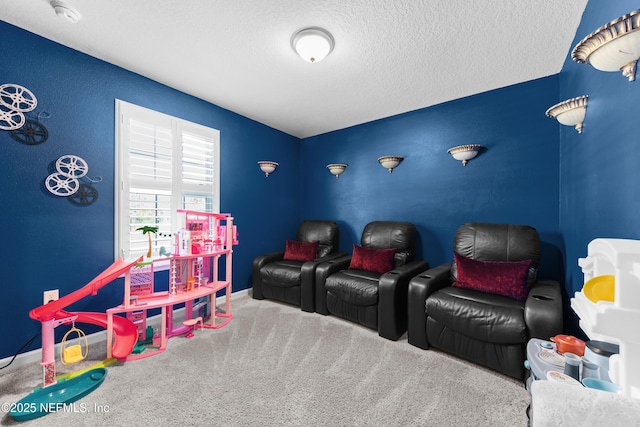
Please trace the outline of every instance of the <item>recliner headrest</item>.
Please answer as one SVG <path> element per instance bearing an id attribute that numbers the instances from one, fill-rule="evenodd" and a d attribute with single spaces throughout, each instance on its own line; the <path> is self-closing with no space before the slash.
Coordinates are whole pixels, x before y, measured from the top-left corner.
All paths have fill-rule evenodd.
<path id="1" fill-rule="evenodd" d="M 304 220 L 298 228 L 296 240 L 306 242 L 312 242 L 319 241 L 318 254 L 318 258 L 321 258 L 338 250 L 339 246 L 339 231 L 338 224 L 332 221 L 314 220 Z"/>
<path id="2" fill-rule="evenodd" d="M 527 260 L 532 260 L 532 266 L 529 272 L 529 285 L 536 280 L 538 265 L 540 261 L 540 243 L 539 236 L 535 228 L 527 225 L 481 223 L 474 222 L 464 224 L 459 227 L 454 238 L 454 251 L 460 255 L 479 261 L 496 261 L 509 262 Z M 452 261 L 451 278 L 454 282 L 457 276 L 456 261 Z"/>
<path id="3" fill-rule="evenodd" d="M 394 266 L 398 267 L 414 259 L 414 243 L 416 232 L 416 228 L 414 224 L 407 222 L 379 221 L 374 221 L 366 225 L 363 231 L 361 239 L 361 246 L 376 249 L 396 248 L 397 250 L 394 259 Z"/>

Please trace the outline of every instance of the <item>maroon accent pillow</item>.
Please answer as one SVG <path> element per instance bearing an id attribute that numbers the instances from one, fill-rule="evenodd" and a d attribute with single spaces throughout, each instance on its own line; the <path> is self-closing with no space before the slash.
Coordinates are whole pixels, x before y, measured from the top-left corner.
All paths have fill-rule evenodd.
<path id="1" fill-rule="evenodd" d="M 283 260 L 302 261 L 309 261 L 313 260 L 317 258 L 318 249 L 319 245 L 319 241 L 311 242 L 305 242 L 290 240 L 286 240 L 286 247 L 284 256 Z"/>
<path id="2" fill-rule="evenodd" d="M 397 250 L 396 248 L 384 249 L 376 249 L 363 247 L 355 244 L 353 246 L 353 254 L 351 259 L 349 268 L 363 270 L 383 274 L 393 269 L 394 267 L 394 256 Z"/>
<path id="3" fill-rule="evenodd" d="M 532 260 L 526 260 L 513 262 L 481 261 L 476 260 L 454 253 L 454 256 L 457 268 L 457 281 L 452 285 L 458 287 L 472 289 L 484 292 L 506 296 L 514 299 L 520 301 L 526 300 L 528 293 L 528 287 L 527 283 L 529 270 L 532 264 Z"/>

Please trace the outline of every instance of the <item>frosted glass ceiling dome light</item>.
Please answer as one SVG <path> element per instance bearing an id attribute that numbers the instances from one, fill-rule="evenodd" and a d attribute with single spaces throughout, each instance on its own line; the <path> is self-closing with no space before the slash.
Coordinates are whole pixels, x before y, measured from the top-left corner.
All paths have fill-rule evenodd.
<path id="1" fill-rule="evenodd" d="M 345 171 L 348 165 L 346 164 L 328 164 L 326 167 L 333 176 L 334 174 L 337 180 L 341 174 Z"/>
<path id="2" fill-rule="evenodd" d="M 470 144 L 466 145 L 463 145 L 450 148 L 448 152 L 454 159 L 462 162 L 463 166 L 466 166 L 467 162 L 477 156 L 478 152 L 484 147 L 482 145 L 474 144 Z"/>
<path id="3" fill-rule="evenodd" d="M 310 27 L 301 30 L 294 35 L 291 40 L 292 47 L 295 52 L 306 61 L 312 63 L 319 62 L 323 59 L 333 50 L 335 43 L 331 34 L 327 31 L 318 27 Z"/>
<path id="4" fill-rule="evenodd" d="M 395 168 L 405 159 L 401 156 L 383 156 L 378 158 L 378 161 L 381 165 L 383 167 L 389 171 L 389 173 L 392 173 L 394 168 Z"/>
<path id="5" fill-rule="evenodd" d="M 640 23 L 640 10 L 635 10 L 601 27 L 583 39 L 572 51 L 572 60 L 581 63 L 588 63 L 598 70 L 611 72 L 620 71 L 630 82 L 635 80 L 637 62 L 640 57 Z"/>
<path id="6" fill-rule="evenodd" d="M 555 118 L 561 124 L 569 126 L 574 126 L 578 133 L 582 133 L 582 128 L 586 112 L 587 98 L 589 98 L 585 95 L 567 100 L 559 103 L 551 107 L 546 111 L 546 115 L 551 118 Z"/>
<path id="7" fill-rule="evenodd" d="M 265 174 L 268 177 L 270 173 L 273 173 L 279 165 L 277 162 L 269 161 L 259 161 L 257 162 L 260 168 Z"/>
<path id="8" fill-rule="evenodd" d="M 50 2 L 50 4 L 53 8 L 57 16 L 62 17 L 73 23 L 77 23 L 81 18 L 81 14 L 62 1 L 55 0 Z"/>

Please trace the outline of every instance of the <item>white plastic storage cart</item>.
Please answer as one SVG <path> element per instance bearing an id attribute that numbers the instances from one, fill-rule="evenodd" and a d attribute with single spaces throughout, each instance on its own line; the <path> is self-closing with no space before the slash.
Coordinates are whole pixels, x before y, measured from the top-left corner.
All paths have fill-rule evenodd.
<path id="1" fill-rule="evenodd" d="M 598 238 L 588 243 L 588 257 L 579 259 L 578 263 L 584 273 L 584 283 L 588 284 L 589 280 L 603 276 L 614 276 L 613 285 L 613 300 L 599 299 L 585 293 L 585 285 L 571 300 L 571 306 L 580 319 L 580 326 L 591 339 L 620 344 L 620 354 L 611 356 L 609 368 L 609 375 L 612 381 L 619 386 L 622 394 L 640 399 L 640 240 Z"/>

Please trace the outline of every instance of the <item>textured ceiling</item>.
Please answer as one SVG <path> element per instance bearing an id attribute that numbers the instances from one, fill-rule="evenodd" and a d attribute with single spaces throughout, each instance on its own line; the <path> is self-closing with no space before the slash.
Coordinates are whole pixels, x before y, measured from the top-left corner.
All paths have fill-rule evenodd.
<path id="1" fill-rule="evenodd" d="M 569 51 L 587 0 L 244 0 L 67 0 L 68 4 L 80 12 L 82 19 L 74 24 L 56 16 L 48 0 L 0 0 L 0 19 L 39 35 L 142 75 L 298 137 L 308 137 L 486 91 L 558 73 Z M 331 32 L 335 39 L 335 49 L 324 61 L 313 64 L 305 62 L 293 52 L 289 40 L 297 30 L 309 26 L 320 26 Z"/>

